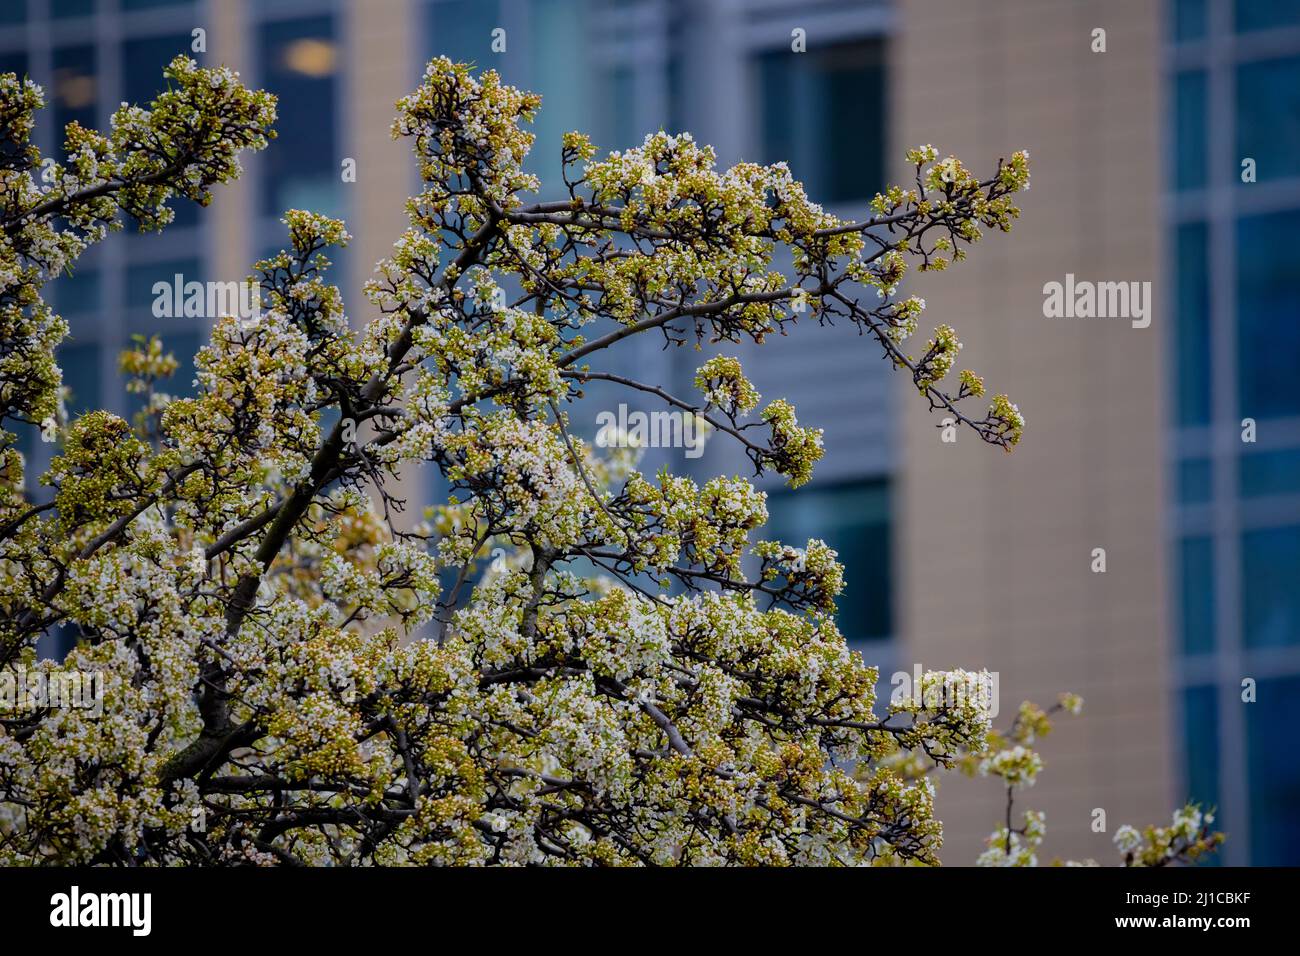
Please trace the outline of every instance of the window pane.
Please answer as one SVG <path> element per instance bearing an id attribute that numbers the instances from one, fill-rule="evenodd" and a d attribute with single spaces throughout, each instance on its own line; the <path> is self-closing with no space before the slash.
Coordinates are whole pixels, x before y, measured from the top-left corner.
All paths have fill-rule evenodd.
<path id="1" fill-rule="evenodd" d="M 132 335 L 159 336 L 165 352 L 173 352 L 180 365 L 176 373 L 160 385 L 160 390 L 172 395 L 188 396 L 193 394 L 192 382 L 194 377 L 193 357 L 200 343 L 200 337 L 196 327 L 206 328 L 218 317 L 206 314 L 206 285 L 204 316 L 188 316 L 176 314 L 173 289 L 177 281 L 182 282 L 182 293 L 186 283 L 205 281 L 200 262 L 194 259 L 183 259 L 165 262 L 135 265 L 126 270 L 126 335 L 121 349 L 133 347 Z M 128 399 L 128 408 L 132 415 L 144 405 L 139 396 L 131 395 Z M 155 317 L 155 303 L 160 294 L 170 301 L 165 302 L 164 315 Z M 156 294 L 153 289 L 156 283 L 165 283 L 168 291 Z"/>
<path id="2" fill-rule="evenodd" d="M 202 335 L 191 327 L 162 329 L 157 333 L 161 341 L 163 354 L 172 354 L 178 363 L 177 371 L 170 377 L 156 383 L 156 391 L 175 397 L 192 397 L 195 393 L 194 383 L 196 372 L 194 358 L 198 350 L 207 340 L 206 334 Z M 127 417 L 134 425 L 134 416 L 145 407 L 145 395 L 127 393 Z M 121 351 L 139 347 L 139 343 L 128 336 L 122 343 Z M 122 386 L 124 391 L 127 376 L 122 375 Z"/>
<path id="3" fill-rule="evenodd" d="M 1256 178 L 1262 182 L 1300 175 L 1300 56 L 1241 64 L 1237 69 L 1237 156 L 1256 159 Z"/>
<path id="4" fill-rule="evenodd" d="M 1300 493 L 1300 448 L 1244 454 L 1239 460 L 1239 476 L 1241 493 L 1243 497 L 1291 494 Z"/>
<path id="5" fill-rule="evenodd" d="M 146 105 L 160 92 L 166 89 L 169 83 L 163 75 L 163 69 L 178 55 L 191 56 L 191 36 L 187 33 L 126 40 L 122 46 L 123 80 L 123 98 L 133 104 Z"/>
<path id="6" fill-rule="evenodd" d="M 1218 782 L 1219 760 L 1218 733 L 1218 702 L 1216 688 L 1210 685 L 1186 688 L 1183 693 L 1185 763 L 1185 794 L 1175 795 L 1179 800 L 1185 799 L 1199 803 L 1204 810 L 1218 805 Z M 1223 826 L 1225 821 L 1216 813 L 1216 826 Z"/>
<path id="7" fill-rule="evenodd" d="M 1199 188 L 1205 186 L 1207 175 L 1207 93 L 1206 74 L 1201 70 L 1178 73 L 1175 82 L 1175 129 L 1174 144 L 1176 152 L 1174 158 L 1175 180 L 1178 191 Z"/>
<path id="8" fill-rule="evenodd" d="M 665 79 L 668 102 L 668 119 L 667 128 L 670 133 L 678 134 L 687 130 L 687 112 L 686 97 L 690 95 L 685 84 L 683 57 L 677 53 L 671 53 L 667 62 Z M 679 44 L 685 41 L 678 39 L 674 43 Z"/>
<path id="9" fill-rule="evenodd" d="M 765 162 L 787 161 L 795 178 L 803 181 L 813 201 L 827 203 L 869 198 L 883 186 L 886 119 L 886 97 L 883 42 L 873 39 L 814 49 L 802 54 L 784 50 L 761 53 L 757 59 L 762 157 Z"/>
<path id="10" fill-rule="evenodd" d="M 1236 0 L 1235 18 L 1237 32 L 1244 32 L 1300 24 L 1300 0 Z"/>
<path id="11" fill-rule="evenodd" d="M 66 408 L 70 417 L 75 417 L 88 411 L 99 408 L 101 404 L 100 385 L 101 380 L 100 349 L 99 344 L 64 344 L 58 351 L 58 360 L 63 372 L 63 381 L 68 390 Z"/>
<path id="12" fill-rule="evenodd" d="M 197 259 L 181 259 L 170 261 L 133 265 L 126 270 L 126 289 L 127 323 L 132 333 L 148 334 L 165 333 L 170 325 L 185 318 L 175 314 L 174 302 L 162 301 L 161 306 L 162 316 L 154 316 L 154 304 L 159 294 L 170 294 L 154 291 L 155 283 L 165 283 L 170 291 L 179 281 L 184 292 L 184 283 L 203 280 Z"/>
<path id="13" fill-rule="evenodd" d="M 0 24 L 20 24 L 25 22 L 27 13 L 26 8 L 26 0 L 6 0 L 6 2 L 0 5 Z"/>
<path id="14" fill-rule="evenodd" d="M 14 73 L 20 80 L 28 74 L 28 61 L 26 53 L 21 51 L 17 51 L 0 54 L 0 73 Z"/>
<path id="15" fill-rule="evenodd" d="M 50 0 L 50 13 L 53 18 L 65 18 L 91 15 L 94 11 L 94 0 Z"/>
<path id="16" fill-rule="evenodd" d="M 1214 649 L 1215 600 L 1214 593 L 1214 563 L 1213 540 L 1208 537 L 1182 538 L 1179 558 L 1180 564 L 1181 620 L 1183 653 L 1191 655 L 1209 653 Z"/>
<path id="17" fill-rule="evenodd" d="M 336 127 L 337 79 L 339 52 L 334 39 L 333 20 L 329 16 L 265 23 L 260 28 L 260 61 L 263 66 L 261 86 L 279 97 L 277 128 L 278 136 L 264 152 L 263 213 L 279 218 L 289 208 L 300 208 L 335 217 L 342 215 L 342 196 Z"/>
<path id="18" fill-rule="evenodd" d="M 142 38 L 125 41 L 122 47 L 123 79 L 123 99 L 129 103 L 147 106 L 158 94 L 166 89 L 168 82 L 163 74 L 164 67 L 179 54 L 190 55 L 191 38 L 188 33 L 167 36 Z M 169 202 L 176 214 L 172 226 L 185 227 L 197 224 L 199 207 L 194 202 L 178 196 Z"/>
<path id="19" fill-rule="evenodd" d="M 162 386 L 163 390 L 174 396 L 183 397 L 191 397 L 196 393 L 195 382 L 196 370 L 195 357 L 200 348 L 208 343 L 209 335 L 207 331 L 187 330 L 162 336 L 164 351 L 173 353 L 179 364 L 176 373 Z"/>
<path id="20" fill-rule="evenodd" d="M 54 120 L 57 132 L 55 138 L 58 148 L 62 150 L 65 126 L 75 120 L 85 127 L 95 127 L 97 88 L 95 52 L 91 45 L 55 49 L 52 55 Z"/>
<path id="21" fill-rule="evenodd" d="M 546 187 L 560 184 L 562 138 L 565 131 L 587 128 L 592 111 L 588 92 L 592 86 L 584 56 L 585 45 L 570 43 L 576 25 L 585 22 L 585 0 L 536 0 L 530 6 L 531 47 L 529 88 L 543 95 L 544 108 L 538 112 L 533 128 L 536 138 L 525 167 L 541 179 L 544 192 L 549 195 L 552 191 Z M 565 56 L 559 57 L 543 52 L 562 49 L 569 48 Z"/>
<path id="22" fill-rule="evenodd" d="M 124 10 L 130 10 L 147 9 L 168 6 L 183 6 L 190 5 L 194 0 L 119 0 L 120 7 Z"/>
<path id="23" fill-rule="evenodd" d="M 607 76 L 606 91 L 607 100 L 606 104 L 607 112 L 605 126 L 608 139 L 605 148 L 621 150 L 640 145 L 644 135 L 639 135 L 636 126 L 635 93 L 635 78 L 631 69 L 619 67 L 612 70 Z"/>
<path id="24" fill-rule="evenodd" d="M 1296 370 L 1300 365 L 1300 302 L 1295 283 L 1297 260 L 1293 241 L 1294 211 L 1240 219 L 1237 232 L 1238 251 L 1238 344 L 1239 412 L 1242 417 L 1262 418 L 1300 414 L 1300 389 L 1294 388 Z"/>
<path id="25" fill-rule="evenodd" d="M 889 486 L 883 482 L 866 482 L 859 484 L 824 489 L 810 488 L 769 494 L 768 506 L 771 518 L 762 535 L 801 548 L 809 538 L 820 538 L 838 553 L 845 574 L 846 586 L 838 599 L 838 625 L 848 641 L 879 640 L 893 635 L 889 500 Z"/>
<path id="26" fill-rule="evenodd" d="M 1175 40 L 1182 42 L 1202 39 L 1205 34 L 1206 12 L 1206 0 L 1176 0 L 1172 3 L 1173 31 Z"/>
<path id="27" fill-rule="evenodd" d="M 498 2 L 494 0 L 450 0 L 450 2 L 439 2 L 431 4 L 431 50 L 428 58 L 444 55 L 455 61 L 471 62 L 481 69 L 495 68 L 500 72 L 504 56 L 492 52 L 492 30 L 503 25 Z"/>
<path id="28" fill-rule="evenodd" d="M 1179 425 L 1196 425 L 1209 423 L 1211 404 L 1211 335 L 1208 296 L 1208 228 L 1203 222 L 1179 226 L 1175 237 L 1176 301 L 1177 313 L 1175 317 L 1176 389 L 1175 414 Z"/>
<path id="29" fill-rule="evenodd" d="M 1259 681 L 1256 702 L 1242 705 L 1246 711 L 1248 769 L 1248 787 L 1251 821 L 1251 865 L 1300 865 L 1300 815 L 1295 812 L 1300 803 L 1300 762 L 1295 759 L 1294 744 L 1295 727 L 1300 726 L 1300 676 Z"/>
<path id="30" fill-rule="evenodd" d="M 36 646 L 37 659 L 52 659 L 61 662 L 76 645 L 80 634 L 80 629 L 76 624 L 54 625 L 39 637 Z"/>
<path id="31" fill-rule="evenodd" d="M 100 291 L 100 275 L 97 270 L 74 267 L 72 274 L 63 274 L 59 276 L 46 287 L 46 298 L 59 313 L 65 316 L 96 314 L 101 310 Z"/>
<path id="32" fill-rule="evenodd" d="M 16 434 L 16 447 L 23 457 L 24 477 L 23 490 L 30 496 L 36 496 L 42 490 L 39 481 L 40 475 L 39 471 L 40 465 L 36 451 L 39 443 L 38 439 L 39 431 L 36 426 L 22 423 L 10 422 L 5 429 Z"/>
<path id="33" fill-rule="evenodd" d="M 1243 637 L 1246 647 L 1270 647 L 1292 645 L 1300 642 L 1300 590 L 1296 587 L 1300 579 L 1300 525 L 1245 532 L 1242 536 Z"/>
<path id="34" fill-rule="evenodd" d="M 1178 463 L 1178 497 L 1180 502 L 1186 504 L 1195 504 L 1208 502 L 1212 497 L 1213 479 L 1211 462 L 1207 459 L 1188 459 Z"/>

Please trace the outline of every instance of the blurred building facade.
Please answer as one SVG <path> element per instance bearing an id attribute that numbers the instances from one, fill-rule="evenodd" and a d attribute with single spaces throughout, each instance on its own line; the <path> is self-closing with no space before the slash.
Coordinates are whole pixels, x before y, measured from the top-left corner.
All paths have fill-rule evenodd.
<path id="1" fill-rule="evenodd" d="M 1219 807 L 1230 863 L 1300 863 L 1300 774 L 1287 737 L 1300 712 L 1300 390 L 1287 386 L 1300 361 L 1296 256 L 1283 230 L 1300 200 L 1300 2 L 1258 0 L 584 0 L 6 0 L 0 12 L 0 69 L 27 72 L 47 87 L 53 107 L 37 138 L 47 156 L 57 151 L 56 125 L 75 119 L 102 125 L 117 102 L 145 100 L 161 85 L 161 66 L 179 51 L 231 67 L 280 96 L 279 138 L 207 210 L 183 209 L 164 236 L 130 236 L 95 249 L 55 291 L 74 332 L 61 351 L 73 413 L 95 405 L 129 413 L 115 357 L 134 332 L 158 332 L 183 361 L 175 391 L 190 388 L 189 358 L 206 330 L 150 314 L 155 280 L 239 278 L 280 243 L 279 212 L 295 205 L 344 216 L 355 239 L 336 264 L 354 313 L 364 314 L 359 286 L 405 225 L 402 202 L 418 186 L 406 143 L 389 139 L 393 102 L 414 86 L 428 57 L 468 58 L 544 95 L 532 163 L 544 180 L 555 178 L 562 132 L 587 129 L 603 150 L 637 145 L 648 130 L 688 131 L 717 148 L 720 162 L 783 160 L 833 212 L 856 217 L 883 182 L 904 177 L 903 150 L 929 141 L 981 171 L 1016 148 L 1030 148 L 1035 178 L 1012 236 L 991 236 L 951 272 L 907 280 L 928 302 L 930 323 L 951 322 L 968 343 L 962 360 L 1016 400 L 1029 418 L 1027 441 L 1009 457 L 963 434 L 951 445 L 871 344 L 850 328 L 801 327 L 770 347 L 734 349 L 766 398 L 790 397 L 804 422 L 825 427 L 827 451 L 814 483 L 794 494 L 768 483 L 774 534 L 792 541 L 821 536 L 839 550 L 849 572 L 839 620 L 848 638 L 884 673 L 959 666 L 999 671 L 1003 724 L 1024 697 L 1049 704 L 1062 689 L 1085 696 L 1085 716 L 1062 720 L 1042 749 L 1048 768 L 1022 804 L 1048 811 L 1047 856 L 1107 859 L 1116 825 L 1159 821 L 1188 796 Z M 1070 275 L 1093 281 L 1151 281 L 1155 313 L 1149 329 L 1123 321 L 1044 318 L 1043 285 Z M 956 782 L 940 792 L 949 862 L 970 862 L 1002 815 L 1003 795 L 986 781 Z M 688 394 L 697 356 L 644 341 L 617 360 L 640 377 Z M 746 472 L 744 459 L 713 445 L 698 462 L 664 457 L 677 470 Z M 413 506 L 437 493 L 428 475 L 407 480 Z M 39 466 L 49 450 L 29 435 L 26 450 Z M 1257 442 L 1242 443 L 1242 418 L 1254 419 Z M 1255 702 L 1242 703 L 1242 678 L 1255 680 Z M 1254 159 L 1255 182 L 1241 182 L 1242 159 Z M 1094 810 L 1106 810 L 1106 832 L 1093 832 Z M 1106 551 L 1106 572 L 1093 572 L 1096 548 Z M 346 159 L 355 160 L 355 183 L 340 174 Z"/>

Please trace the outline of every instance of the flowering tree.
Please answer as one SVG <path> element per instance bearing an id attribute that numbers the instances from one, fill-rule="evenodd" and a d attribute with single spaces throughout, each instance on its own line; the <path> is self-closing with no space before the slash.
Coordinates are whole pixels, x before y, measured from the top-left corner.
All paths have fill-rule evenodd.
<path id="1" fill-rule="evenodd" d="M 1022 438 L 1023 418 L 1005 395 L 980 404 L 984 382 L 968 370 L 945 386 L 961 345 L 946 325 L 909 355 L 924 302 L 896 294 L 909 262 L 934 270 L 960 259 L 985 229 L 1009 230 L 1030 173 L 1020 151 L 983 179 L 928 146 L 908 153 L 915 181 L 876 196 L 869 220 L 846 223 L 813 204 L 783 164 L 716 169 L 713 153 L 687 136 L 650 135 L 640 147 L 601 158 L 582 134 L 564 137 L 564 195 L 541 203 L 524 163 L 540 98 L 442 58 L 429 64 L 420 88 L 399 102 L 394 134 L 411 140 L 424 188 L 407 204 L 410 225 L 366 288 L 373 316 L 355 331 L 327 274 L 326 248 L 347 242 L 343 223 L 301 210 L 286 212 L 287 250 L 253 266 L 265 312 L 219 320 L 198 356 L 195 397 L 174 399 L 160 389 L 177 364 L 155 340 L 124 355 L 123 367 L 148 403 L 133 425 L 103 410 L 66 421 L 55 351 L 68 329 L 42 298 L 45 284 L 130 215 L 146 230 L 165 227 L 175 195 L 207 204 L 210 186 L 238 175 L 239 153 L 268 145 L 275 100 L 242 87 L 236 74 L 178 58 L 167 70 L 171 88 L 147 108 L 122 106 L 107 136 L 70 124 L 64 164 L 43 161 L 29 139 L 43 92 L 11 74 L 0 79 L 0 171 L 4 230 L 0 264 L 0 665 L 6 675 L 74 670 L 103 677 L 101 712 L 43 704 L 0 713 L 0 863 L 936 863 L 942 828 L 933 815 L 934 771 L 955 767 L 1000 778 L 1010 794 L 1033 781 L 1049 714 L 1026 704 L 1007 735 L 992 732 L 987 699 L 946 692 L 980 675 L 931 673 L 912 694 L 876 708 L 877 671 L 848 649 L 832 618 L 842 570 L 825 544 L 764 541 L 765 497 L 746 479 L 642 475 L 633 449 L 599 454 L 569 429 L 569 414 L 592 381 L 648 393 L 741 446 L 755 468 L 803 485 L 822 454 L 820 431 L 801 425 L 786 401 L 762 402 L 736 359 L 719 354 L 700 365 L 691 398 L 602 370 L 600 360 L 632 335 L 657 335 L 669 346 L 763 341 L 791 321 L 850 321 L 868 335 L 930 405 L 1008 451 Z M 1128 863 L 1193 859 L 1218 839 L 1193 807 L 1166 828 L 1122 832 Z M 436 464 L 452 493 L 412 531 L 395 527 L 397 475 L 421 461 Z M 1034 863 L 1042 817 L 1014 826 L 1009 798 L 1006 826 L 990 839 L 987 863 Z M 17 446 L 19 428 L 38 428 L 61 443 L 37 495 Z M 64 662 L 37 659 L 37 639 L 57 626 L 74 626 L 79 640 Z M 778 250 L 792 261 L 788 276 L 771 264 Z"/>

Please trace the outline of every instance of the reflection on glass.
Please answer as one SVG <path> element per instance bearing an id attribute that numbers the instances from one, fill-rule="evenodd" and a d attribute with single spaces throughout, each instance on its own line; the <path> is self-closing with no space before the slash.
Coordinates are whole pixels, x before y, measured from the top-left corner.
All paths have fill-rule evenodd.
<path id="1" fill-rule="evenodd" d="M 262 87 L 278 95 L 277 137 L 263 154 L 265 174 L 263 178 L 262 213 L 279 218 L 287 208 L 300 208 L 335 217 L 343 215 L 336 113 L 339 58 L 332 17 L 313 17 L 261 24 L 259 28 L 259 58 L 262 65 Z"/>

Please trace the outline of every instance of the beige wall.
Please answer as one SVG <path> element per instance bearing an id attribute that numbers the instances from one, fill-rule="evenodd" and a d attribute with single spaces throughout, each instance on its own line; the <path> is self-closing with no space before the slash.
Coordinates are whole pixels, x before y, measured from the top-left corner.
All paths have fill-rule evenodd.
<path id="1" fill-rule="evenodd" d="M 386 0 L 380 5 L 353 3 L 345 5 L 339 32 L 347 60 L 343 71 L 345 106 L 342 140 L 346 155 L 357 160 L 357 182 L 348 184 L 349 228 L 354 237 L 350 250 L 350 284 L 358 290 L 372 275 L 375 262 L 389 254 L 396 239 L 409 225 L 403 205 L 419 183 L 410 139 L 393 140 L 390 133 L 397 100 L 413 90 L 419 78 L 412 35 L 419 18 L 410 0 Z M 353 302 L 352 313 L 364 316 L 364 302 Z"/>
<path id="2" fill-rule="evenodd" d="M 347 61 L 342 72 L 344 107 L 341 142 L 346 156 L 356 159 L 356 182 L 346 184 L 348 228 L 353 237 L 349 247 L 348 308 L 353 327 L 361 328 L 376 314 L 359 291 L 372 275 L 375 263 L 391 253 L 393 244 L 409 225 L 403 204 L 418 188 L 418 174 L 409 139 L 394 140 L 390 132 L 397 100 L 411 91 L 420 79 L 415 56 L 417 11 L 410 0 L 383 0 L 383 4 L 351 3 L 344 5 L 339 33 Z M 428 494 L 415 470 L 409 467 L 389 492 L 407 503 L 405 511 L 393 517 L 398 528 L 408 529 L 421 518 Z"/>
<path id="3" fill-rule="evenodd" d="M 241 278 L 249 275 L 256 252 L 253 237 L 252 217 L 256 206 L 256 189 L 251 177 L 246 176 L 213 188 L 213 200 L 207 211 L 212 225 L 205 238 L 211 245 L 209 252 L 210 270 L 217 277 Z M 248 40 L 245 0 L 230 0 L 211 4 L 207 11 L 209 49 L 208 64 L 226 66 L 241 73 L 247 82 L 254 55 L 252 45 Z M 244 165 L 257 162 L 256 157 L 245 156 Z"/>
<path id="4" fill-rule="evenodd" d="M 1165 820 L 1174 806 L 1162 518 L 1163 362 L 1160 98 L 1160 3 L 1051 0 L 900 0 L 893 80 L 893 154 L 929 141 L 981 172 L 1018 147 L 1030 149 L 1033 179 L 1013 235 L 991 234 L 951 271 L 910 280 L 909 289 L 927 297 L 929 327 L 950 321 L 966 343 L 960 364 L 984 374 L 991 390 L 1008 392 L 1027 417 L 1027 437 L 1009 456 L 966 433 L 947 445 L 913 393 L 905 400 L 897 548 L 902 667 L 984 667 L 1001 672 L 1002 726 L 1024 697 L 1051 703 L 1059 691 L 1074 690 L 1086 698 L 1083 718 L 1063 718 L 1041 748 L 1046 772 L 1020 803 L 1047 811 L 1048 836 L 1043 857 L 1093 857 L 1108 863 L 1115 826 Z M 1048 319 L 1042 315 L 1043 284 L 1069 272 L 1081 280 L 1152 280 L 1156 312 L 1150 328 L 1134 330 L 1126 320 Z M 953 781 L 940 790 L 940 815 L 948 824 L 946 862 L 970 863 L 1003 814 L 1004 798 L 996 783 Z M 1089 827 L 1092 807 L 1106 808 L 1109 834 L 1093 834 Z M 1093 28 L 1107 29 L 1107 53 L 1090 52 Z M 1091 551 L 1106 548 L 1108 572 L 1090 572 Z"/>

